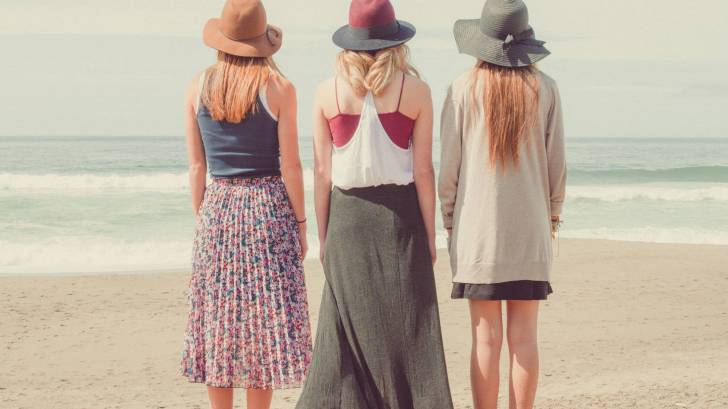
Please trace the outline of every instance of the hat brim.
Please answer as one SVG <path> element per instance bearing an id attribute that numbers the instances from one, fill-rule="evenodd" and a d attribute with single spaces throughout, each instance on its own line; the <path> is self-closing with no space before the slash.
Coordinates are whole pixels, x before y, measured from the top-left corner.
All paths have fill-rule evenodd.
<path id="1" fill-rule="evenodd" d="M 333 34 L 332 39 L 335 44 L 341 48 L 354 51 L 373 51 L 392 47 L 406 43 L 416 35 L 416 29 L 412 24 L 401 20 L 396 20 L 399 24 L 399 30 L 395 33 L 387 37 L 372 39 L 360 39 L 353 35 L 351 27 L 347 25 L 340 28 Z"/>
<path id="2" fill-rule="evenodd" d="M 221 24 L 221 20 L 217 18 L 213 18 L 208 21 L 203 30 L 203 42 L 210 47 L 224 52 L 228 54 L 244 57 L 269 57 L 276 53 L 282 46 L 283 34 L 281 29 L 272 25 L 268 25 L 266 33 L 254 38 L 239 41 L 233 40 L 225 36 L 220 28 Z"/>
<path id="3" fill-rule="evenodd" d="M 468 20 L 459 20 L 455 22 L 453 31 L 459 52 L 473 56 L 481 60 L 497 65 L 507 67 L 525 67 L 536 63 L 549 55 L 551 52 L 542 45 L 534 45 L 514 44 L 506 48 L 503 47 L 504 42 L 500 39 L 487 36 L 480 31 L 480 19 L 470 19 Z"/>

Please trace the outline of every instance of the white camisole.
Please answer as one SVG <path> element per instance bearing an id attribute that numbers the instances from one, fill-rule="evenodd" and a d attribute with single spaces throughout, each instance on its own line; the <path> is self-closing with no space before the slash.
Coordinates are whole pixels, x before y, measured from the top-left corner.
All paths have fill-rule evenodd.
<path id="1" fill-rule="evenodd" d="M 412 148 L 403 149 L 392 141 L 381 122 L 375 104 L 373 95 L 370 91 L 365 97 L 358 126 L 353 136 L 344 146 L 338 147 L 334 146 L 332 154 L 332 182 L 334 186 L 344 189 L 371 187 L 388 184 L 407 185 L 414 181 Z"/>

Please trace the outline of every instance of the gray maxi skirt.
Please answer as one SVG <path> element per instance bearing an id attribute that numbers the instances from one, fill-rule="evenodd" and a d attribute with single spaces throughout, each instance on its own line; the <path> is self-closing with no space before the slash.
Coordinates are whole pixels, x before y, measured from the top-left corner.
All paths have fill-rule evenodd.
<path id="1" fill-rule="evenodd" d="M 452 409 L 452 404 L 443 348 L 434 276 L 425 230 L 414 184 L 406 186 L 389 185 L 345 190 L 336 188 L 332 192 L 324 262 L 326 281 L 323 292 L 312 364 L 296 409 Z"/>

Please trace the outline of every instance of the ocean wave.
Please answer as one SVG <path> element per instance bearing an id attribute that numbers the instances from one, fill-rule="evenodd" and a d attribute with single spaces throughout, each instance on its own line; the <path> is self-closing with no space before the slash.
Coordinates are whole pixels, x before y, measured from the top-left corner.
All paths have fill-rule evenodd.
<path id="1" fill-rule="evenodd" d="M 85 238 L 67 237 L 53 237 L 30 242 L 0 241 L 0 247 L 4 249 L 0 254 L 0 273 L 95 273 L 190 268 L 192 239 L 184 241 L 132 241 L 108 237 L 89 237 Z"/>
<path id="2" fill-rule="evenodd" d="M 189 185 L 187 173 L 166 173 L 132 174 L 127 175 L 119 174 L 63 174 L 59 173 L 45 174 L 28 174 L 0 173 L 0 190 L 43 191 L 105 191 L 109 190 L 140 191 L 182 192 L 187 190 Z"/>
<path id="3" fill-rule="evenodd" d="M 583 180 L 603 182 L 617 181 L 633 183 L 650 182 L 728 182 L 728 166 L 702 166 L 654 169 L 617 169 L 599 170 L 569 169 L 570 176 L 577 180 Z"/>
<path id="4" fill-rule="evenodd" d="M 0 241 L 0 273 L 13 274 L 97 273 L 190 270 L 192 240 L 162 241 L 135 241 L 106 237 L 71 238 L 65 237 L 54 237 L 30 242 Z M 599 239 L 644 242 L 728 245 L 728 232 L 699 230 L 680 228 L 643 227 L 627 229 L 604 228 L 563 230 L 560 237 L 579 239 Z M 313 260 L 319 257 L 319 245 L 317 237 L 311 233 L 308 237 L 309 249 L 306 259 Z M 437 231 L 437 249 L 446 249 L 446 232 Z"/>
<path id="5" fill-rule="evenodd" d="M 610 202 L 644 200 L 686 202 L 694 202 L 710 200 L 715 201 L 728 201 L 728 185 L 722 186 L 713 186 L 697 188 L 687 188 L 652 186 L 638 185 L 619 185 L 589 186 L 571 185 L 567 187 L 567 200 L 596 200 Z"/>
<path id="6" fill-rule="evenodd" d="M 135 272 L 159 270 L 189 270 L 191 265 L 192 237 L 187 240 L 147 240 L 135 241 L 105 236 L 95 237 L 54 237 L 36 240 L 31 242 L 5 241 L 0 240 L 0 273 L 5 274 L 96 273 L 123 272 Z M 309 249 L 307 259 L 316 259 L 320 256 L 317 236 L 308 234 Z"/>
<path id="7" fill-rule="evenodd" d="M 64 174 L 60 173 L 38 174 L 0 173 L 0 190 L 25 191 L 125 191 L 160 192 L 168 193 L 173 192 L 186 192 L 189 186 L 188 173 L 158 173 L 136 174 Z M 303 171 L 305 190 L 313 191 L 314 178 L 312 169 L 306 167 Z"/>
<path id="8" fill-rule="evenodd" d="M 588 239 L 597 239 L 627 241 L 658 243 L 700 244 L 723 245 L 728 245 L 728 232 L 723 231 L 698 230 L 686 228 L 638 227 L 640 228 L 604 228 L 582 229 L 565 229 L 559 234 L 563 238 Z"/>

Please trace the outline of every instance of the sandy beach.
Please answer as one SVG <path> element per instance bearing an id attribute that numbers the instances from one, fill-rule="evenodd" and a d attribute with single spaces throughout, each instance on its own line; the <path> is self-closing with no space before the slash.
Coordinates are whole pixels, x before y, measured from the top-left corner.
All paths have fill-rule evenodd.
<path id="1" fill-rule="evenodd" d="M 652 244 L 609 241 L 562 239 L 553 275 L 554 296 L 543 304 L 540 329 L 542 374 L 536 408 L 728 408 L 728 248 L 719 246 Z M 207 408 L 205 388 L 188 382 L 177 374 L 186 317 L 186 287 L 189 273 L 149 273 L 116 275 L 0 276 L 0 409 L 171 408 Z M 471 408 L 468 372 L 470 337 L 466 302 L 449 300 L 450 276 L 446 254 L 441 252 L 436 268 L 441 314 L 453 397 L 457 409 Z M 310 307 L 315 327 L 323 276 L 318 262 L 309 261 L 307 268 Z M 293 409 L 299 390 L 276 392 L 273 408 Z M 506 407 L 507 385 L 503 382 L 501 392 L 502 407 Z M 503 369 L 507 363 L 504 349 Z M 237 399 L 240 408 L 244 399 Z"/>

